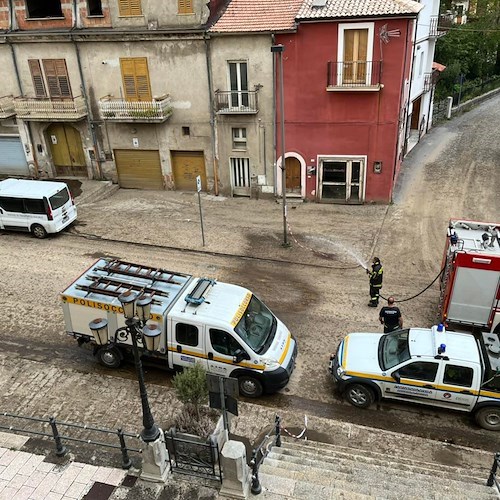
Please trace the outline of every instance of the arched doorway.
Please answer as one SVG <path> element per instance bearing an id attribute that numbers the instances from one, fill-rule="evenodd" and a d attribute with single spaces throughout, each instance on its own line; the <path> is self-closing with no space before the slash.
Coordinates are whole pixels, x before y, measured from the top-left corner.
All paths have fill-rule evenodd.
<path id="1" fill-rule="evenodd" d="M 73 176 L 82 176 L 87 177 L 87 168 L 80 133 L 75 128 L 68 124 L 64 123 L 56 123 L 49 126 L 46 132 L 51 151 L 52 157 L 57 177 L 66 175 Z"/>
<path id="2" fill-rule="evenodd" d="M 301 194 L 301 162 L 295 157 L 286 157 L 285 161 L 286 171 L 286 193 Z"/>

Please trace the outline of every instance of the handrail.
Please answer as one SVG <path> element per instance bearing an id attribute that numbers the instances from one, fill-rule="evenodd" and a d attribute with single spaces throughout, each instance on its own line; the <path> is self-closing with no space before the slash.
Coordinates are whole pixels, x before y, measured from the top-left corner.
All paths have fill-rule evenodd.
<path id="1" fill-rule="evenodd" d="M 261 493 L 262 489 L 258 475 L 259 468 L 265 458 L 269 452 L 270 448 L 275 444 L 277 447 L 281 447 L 281 418 L 276 414 L 274 425 L 274 438 L 268 443 L 271 433 L 267 433 L 257 448 L 253 449 L 252 456 L 250 464 L 252 469 L 251 484 L 251 490 L 252 494 L 256 495 Z M 267 446 L 264 450 L 264 446 L 267 442 Z M 260 458 L 256 457 L 260 454 Z"/>
<path id="2" fill-rule="evenodd" d="M 500 467 L 500 452 L 496 452 L 494 456 L 493 463 L 489 477 L 487 481 L 487 486 L 496 486 L 497 489 L 500 494 L 500 477 L 497 477 L 497 472 Z"/>
<path id="3" fill-rule="evenodd" d="M 21 433 L 25 433 L 45 437 L 52 437 L 56 443 L 56 456 L 63 456 L 67 453 L 67 449 L 62 442 L 64 440 L 84 443 L 116 449 L 120 449 L 122 454 L 122 469 L 128 469 L 133 465 L 128 455 L 128 451 L 142 453 L 142 449 L 127 447 L 125 441 L 125 437 L 135 438 L 138 439 L 140 435 L 125 432 L 120 428 L 115 430 L 68 422 L 57 422 L 55 417 L 44 418 L 25 416 L 7 412 L 0 412 L 0 416 L 49 424 L 52 432 L 49 433 L 11 426 L 0 425 L 0 429 Z M 68 436 L 59 434 L 59 430 L 58 426 L 62 426 L 107 434 L 116 434 L 119 439 L 119 445 Z"/>

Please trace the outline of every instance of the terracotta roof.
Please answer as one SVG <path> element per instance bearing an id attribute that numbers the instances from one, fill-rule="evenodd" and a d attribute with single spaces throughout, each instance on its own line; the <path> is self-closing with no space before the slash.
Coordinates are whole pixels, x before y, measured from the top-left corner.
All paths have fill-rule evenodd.
<path id="1" fill-rule="evenodd" d="M 218 33 L 259 32 L 280 31 L 284 31 L 294 29 L 295 25 L 295 18 L 304 0 L 231 0 L 225 11 L 216 23 L 208 31 Z"/>
<path id="2" fill-rule="evenodd" d="M 432 65 L 432 69 L 434 69 L 440 72 L 443 72 L 446 68 L 447 67 L 439 63 L 435 62 L 433 62 Z"/>
<path id="3" fill-rule="evenodd" d="M 417 14 L 424 6 L 413 0 L 304 0 L 296 19 L 313 19 L 357 17 L 392 15 Z"/>

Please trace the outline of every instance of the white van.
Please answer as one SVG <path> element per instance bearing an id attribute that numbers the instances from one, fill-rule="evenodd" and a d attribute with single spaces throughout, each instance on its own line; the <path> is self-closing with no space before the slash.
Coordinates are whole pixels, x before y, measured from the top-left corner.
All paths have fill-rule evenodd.
<path id="1" fill-rule="evenodd" d="M 72 196 L 65 182 L 13 179 L 0 180 L 0 230 L 13 230 L 31 232 L 36 238 L 45 238 L 48 233 L 58 233 L 77 219 L 77 209 Z"/>

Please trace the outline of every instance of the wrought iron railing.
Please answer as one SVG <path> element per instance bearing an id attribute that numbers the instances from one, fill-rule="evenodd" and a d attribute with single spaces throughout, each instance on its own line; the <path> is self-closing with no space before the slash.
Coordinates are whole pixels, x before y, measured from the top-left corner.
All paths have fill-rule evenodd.
<path id="1" fill-rule="evenodd" d="M 500 494 L 500 478 L 497 473 L 500 467 L 500 452 L 499 452 L 494 455 L 494 458 L 493 463 L 489 477 L 487 481 L 487 486 L 495 486 Z"/>
<path id="2" fill-rule="evenodd" d="M 74 98 L 67 98 L 59 100 L 54 100 L 47 98 L 19 97 L 14 99 L 14 106 L 17 116 L 22 119 L 36 121 L 74 121 L 84 118 L 87 114 L 87 109 L 83 96 L 78 96 Z"/>
<path id="3" fill-rule="evenodd" d="M 281 418 L 276 414 L 274 425 L 274 435 L 271 439 L 271 433 L 266 434 L 266 435 L 258 446 L 253 450 L 250 465 L 252 469 L 251 484 L 251 490 L 252 494 L 256 495 L 261 493 L 262 489 L 259 478 L 259 470 L 260 466 L 272 447 L 274 445 L 281 448 Z"/>
<path id="4" fill-rule="evenodd" d="M 142 449 L 126 447 L 125 437 L 134 438 L 138 439 L 139 435 L 125 432 L 120 428 L 116 430 L 101 428 L 85 425 L 60 421 L 56 421 L 55 417 L 44 418 L 24 416 L 6 412 L 1 412 L 0 417 L 35 422 L 42 424 L 42 430 L 34 430 L 30 428 L 23 428 L 12 425 L 4 425 L 0 422 L 0 429 L 8 430 L 15 433 L 28 434 L 44 437 L 48 437 L 53 439 L 55 443 L 57 456 L 64 456 L 67 452 L 67 448 L 63 445 L 63 441 L 72 441 L 120 450 L 122 455 L 122 469 L 128 469 L 132 466 L 132 462 L 129 457 L 128 452 L 133 452 L 142 453 Z M 120 445 L 110 443 L 66 435 L 60 434 L 59 429 L 61 427 L 80 429 L 86 433 L 93 432 L 110 435 L 117 435 Z M 44 432 L 43 429 L 50 426 L 51 432 Z"/>
<path id="5" fill-rule="evenodd" d="M 104 97 L 99 100 L 99 106 L 102 118 L 107 121 L 128 122 L 147 122 L 160 123 L 166 121 L 172 114 L 173 111 L 171 97 L 167 95 L 148 101 L 129 101 L 108 96 Z"/>
<path id="6" fill-rule="evenodd" d="M 327 85 L 328 89 L 357 89 L 378 90 L 380 87 L 381 81 L 382 61 L 329 61 L 327 67 Z"/>
<path id="7" fill-rule="evenodd" d="M 224 114 L 254 114 L 258 112 L 258 90 L 250 91 L 223 91 L 217 90 L 215 93 L 215 106 L 217 113 Z"/>
<path id="8" fill-rule="evenodd" d="M 5 119 L 3 118 L 8 118 L 15 115 L 15 112 L 13 99 L 14 99 L 12 95 L 7 95 L 9 96 L 4 96 L 0 97 L 0 118 Z"/>

